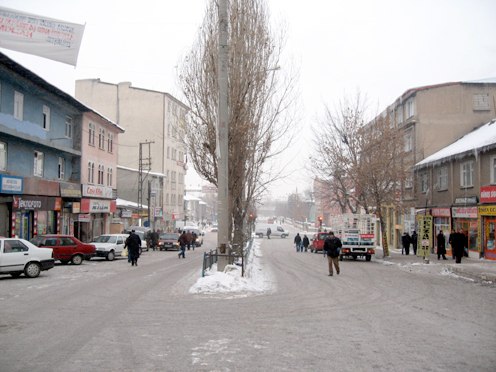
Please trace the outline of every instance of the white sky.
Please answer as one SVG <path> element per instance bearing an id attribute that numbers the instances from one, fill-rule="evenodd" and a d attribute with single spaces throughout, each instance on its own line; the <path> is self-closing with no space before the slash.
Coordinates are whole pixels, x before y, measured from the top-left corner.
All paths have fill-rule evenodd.
<path id="1" fill-rule="evenodd" d="M 345 94 L 351 94 L 358 88 L 368 96 L 374 111 L 381 110 L 409 88 L 446 82 L 481 79 L 496 76 L 496 0 L 362 0 L 322 1 L 266 0 L 275 19 L 283 19 L 289 31 L 286 52 L 301 66 L 300 87 L 302 102 L 304 107 L 301 139 L 288 153 L 299 154 L 290 165 L 291 177 L 274 186 L 273 195 L 284 196 L 296 190 L 303 191 L 311 182 L 311 175 L 303 170 L 310 151 L 309 130 L 317 115 L 322 115 L 324 102 L 332 106 Z M 78 1 L 56 0 L 0 0 L 1 6 L 86 25 L 76 68 L 56 62 L 3 49 L 1 51 L 69 94 L 74 94 L 75 79 L 97 78 L 110 83 L 129 81 L 136 87 L 165 91 L 181 99 L 181 95 L 175 83 L 174 72 L 182 54 L 191 47 L 205 11 L 206 0 L 144 0 L 140 1 L 116 0 L 92 0 Z"/>

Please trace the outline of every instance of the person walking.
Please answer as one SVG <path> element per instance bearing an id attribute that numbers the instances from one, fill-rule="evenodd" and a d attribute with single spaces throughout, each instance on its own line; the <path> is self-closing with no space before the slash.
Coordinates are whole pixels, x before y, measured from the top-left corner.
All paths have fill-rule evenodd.
<path id="1" fill-rule="evenodd" d="M 446 255 L 445 238 L 442 230 L 441 229 L 439 233 L 437 236 L 437 250 L 438 260 L 440 260 L 441 255 L 443 258 L 443 260 L 446 260 L 445 253 Z"/>
<path id="2" fill-rule="evenodd" d="M 414 230 L 411 236 L 411 240 L 413 249 L 413 254 L 416 255 L 417 255 L 417 234 Z"/>
<path id="3" fill-rule="evenodd" d="M 339 252 L 342 244 L 339 238 L 335 237 L 333 232 L 331 231 L 328 236 L 324 243 L 324 251 L 327 253 L 329 270 L 329 276 L 333 276 L 333 263 L 336 270 L 337 274 L 340 274 L 339 259 Z"/>
<path id="4" fill-rule="evenodd" d="M 305 250 L 305 252 L 307 252 L 309 244 L 310 244 L 309 240 L 307 236 L 308 235 L 304 235 L 302 242 L 302 244 Z"/>
<path id="5" fill-rule="evenodd" d="M 197 234 L 193 231 L 191 234 L 192 238 L 192 242 L 191 242 L 193 250 L 194 251 L 196 246 L 197 236 Z"/>
<path id="6" fill-rule="evenodd" d="M 153 250 L 155 251 L 156 247 L 158 243 L 159 237 L 159 233 L 154 230 L 151 234 L 151 245 Z"/>
<path id="7" fill-rule="evenodd" d="M 455 259 L 455 251 L 453 245 L 453 239 L 456 233 L 455 229 L 452 229 L 449 238 L 449 242 L 452 253 L 452 259 Z"/>
<path id="8" fill-rule="evenodd" d="M 181 253 L 178 254 L 178 258 L 182 257 L 185 258 L 185 254 L 186 246 L 188 243 L 188 241 L 187 234 L 183 231 L 178 240 L 181 249 Z"/>
<path id="9" fill-rule="evenodd" d="M 402 237 L 402 254 L 403 256 L 403 252 L 407 255 L 409 255 L 411 240 L 411 238 L 407 231 L 406 231 Z"/>
<path id="10" fill-rule="evenodd" d="M 294 242 L 296 247 L 296 251 L 298 252 L 300 251 L 301 243 L 302 240 L 300 235 L 299 234 L 298 232 L 294 239 Z"/>
<path id="11" fill-rule="evenodd" d="M 271 231 L 270 227 L 268 228 L 267 229 L 267 235 L 268 239 L 270 239 Z"/>
<path id="12" fill-rule="evenodd" d="M 191 243 L 193 239 L 191 232 L 188 230 L 186 234 L 187 242 L 187 249 L 190 250 L 191 244 Z"/>
<path id="13" fill-rule="evenodd" d="M 457 264 L 461 263 L 462 258 L 464 253 L 464 250 L 467 245 L 467 238 L 462 228 L 460 228 L 458 233 L 455 233 L 452 239 L 452 244 Z"/>
<path id="14" fill-rule="evenodd" d="M 133 267 L 134 266 L 138 266 L 139 250 L 141 246 L 141 241 L 140 237 L 136 234 L 135 235 L 135 230 L 132 230 L 130 236 L 126 239 L 125 246 L 128 250 L 128 255 L 131 261 Z"/>

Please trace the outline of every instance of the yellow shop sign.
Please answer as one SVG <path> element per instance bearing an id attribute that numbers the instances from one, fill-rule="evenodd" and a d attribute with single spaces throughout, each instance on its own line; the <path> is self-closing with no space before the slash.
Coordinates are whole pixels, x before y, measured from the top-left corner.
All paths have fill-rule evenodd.
<path id="1" fill-rule="evenodd" d="M 479 205 L 478 210 L 479 215 L 489 215 L 491 216 L 496 215 L 496 206 L 480 206 Z"/>

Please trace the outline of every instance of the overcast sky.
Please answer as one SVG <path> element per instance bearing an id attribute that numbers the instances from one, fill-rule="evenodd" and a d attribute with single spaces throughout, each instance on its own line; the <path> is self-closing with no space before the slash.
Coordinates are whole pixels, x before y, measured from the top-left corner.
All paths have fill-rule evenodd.
<path id="1" fill-rule="evenodd" d="M 274 196 L 284 196 L 296 190 L 300 192 L 310 186 L 312 177 L 304 169 L 310 150 L 310 125 L 315 124 L 315 116 L 322 115 L 324 103 L 333 106 L 345 93 L 351 94 L 358 88 L 368 96 L 372 107 L 382 110 L 409 88 L 446 82 L 482 79 L 496 76 L 496 0 L 355 0 L 333 1 L 311 0 L 267 0 L 274 20 L 283 20 L 288 28 L 287 56 L 301 66 L 300 87 L 302 102 L 304 107 L 301 139 L 290 151 L 301 155 L 291 163 L 292 177 L 274 186 Z M 144 0 L 138 1 L 116 0 L 0 0 L 1 6 L 80 24 L 86 25 L 76 68 L 56 62 L 3 49 L 1 51 L 61 89 L 73 95 L 76 79 L 97 78 L 110 83 L 129 81 L 136 87 L 164 91 L 182 99 L 181 93 L 175 83 L 175 68 L 180 62 L 180 58 L 191 46 L 204 15 L 207 0 Z"/>

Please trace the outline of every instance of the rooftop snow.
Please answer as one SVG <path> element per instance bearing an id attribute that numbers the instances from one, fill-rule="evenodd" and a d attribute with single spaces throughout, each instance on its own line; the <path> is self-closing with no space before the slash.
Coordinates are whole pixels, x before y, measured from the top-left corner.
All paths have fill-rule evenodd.
<path id="1" fill-rule="evenodd" d="M 470 154 L 478 154 L 496 146 L 496 118 L 490 122 L 465 135 L 450 145 L 422 160 L 413 167 L 416 169 L 420 169 L 425 167 L 434 163 L 442 163 L 450 160 L 454 158 L 460 158 Z"/>

